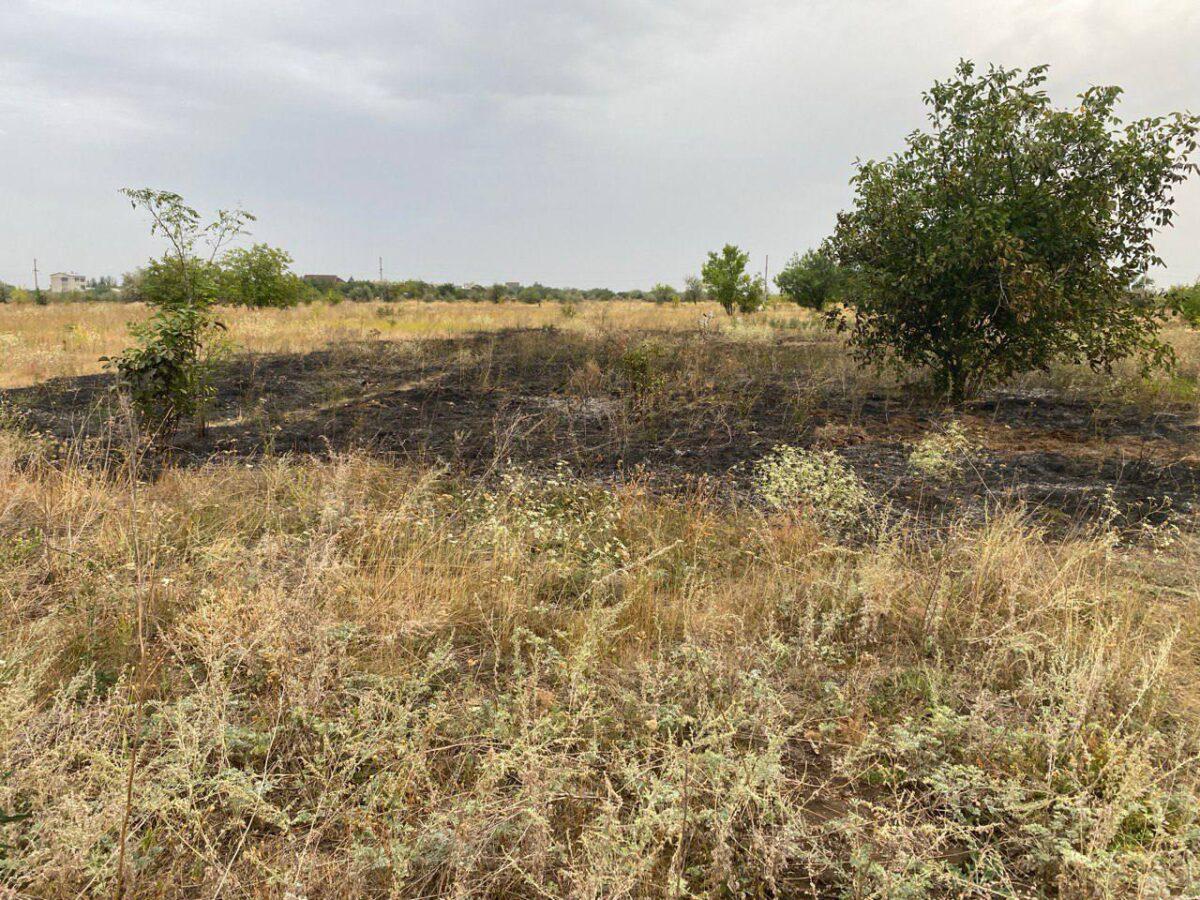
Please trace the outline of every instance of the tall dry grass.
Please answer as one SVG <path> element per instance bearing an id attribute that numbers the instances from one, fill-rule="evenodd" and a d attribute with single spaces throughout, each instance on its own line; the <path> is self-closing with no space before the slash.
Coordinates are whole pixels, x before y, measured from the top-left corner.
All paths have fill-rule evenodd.
<path id="1" fill-rule="evenodd" d="M 163 469 L 150 480 L 130 453 L 52 447 L 0 408 L 0 886 L 17 896 L 244 897 L 487 896 L 1158 897 L 1199 895 L 1200 543 L 1193 527 L 1147 547 L 1126 545 L 1102 524 L 1053 541 L 1013 509 L 935 534 L 897 522 L 834 469 L 816 493 L 853 499 L 853 514 L 832 519 L 783 502 L 778 510 L 701 487 L 662 497 L 635 479 L 599 486 L 560 468 L 533 474 L 499 464 L 479 482 L 436 467 L 395 466 L 359 453 Z M 302 352 L 357 338 L 404 340 L 540 325 L 618 335 L 610 362 L 635 407 L 665 403 L 661 379 L 696 399 L 748 367 L 776 365 L 766 342 L 800 334 L 815 379 L 857 379 L 834 340 L 794 310 L 773 310 L 719 326 L 747 347 L 711 366 L 700 342 L 686 352 L 640 332 L 700 330 L 697 308 L 586 303 L 572 316 L 551 305 L 349 304 L 227 313 L 234 343 L 263 352 Z M 1 385 L 96 371 L 96 357 L 121 348 L 134 306 L 0 307 Z M 1195 400 L 1197 335 L 1178 330 L 1182 375 L 1147 382 L 1060 370 L 1018 384 L 1140 402 Z M 584 349 L 568 375 L 581 397 L 608 375 Z M 462 369 L 480 387 L 494 370 L 485 346 Z M 545 349 L 535 332 L 511 337 L 516 363 Z M 789 497 L 826 469 L 776 476 Z"/>
<path id="2" fill-rule="evenodd" d="M 775 329 L 812 325 L 811 316 L 791 306 L 728 322 L 717 304 L 659 305 L 634 301 L 581 303 L 567 316 L 560 305 L 404 301 L 393 303 L 314 303 L 289 309 L 224 308 L 219 315 L 228 327 L 227 340 L 237 348 L 259 352 L 302 353 L 345 341 L 376 339 L 403 341 L 547 326 L 576 330 L 696 330 L 707 313 L 728 332 L 749 337 L 769 336 Z M 106 302 L 79 302 L 48 305 L 0 304 L 0 388 L 26 386 L 53 377 L 89 374 L 101 371 L 100 357 L 117 355 L 130 341 L 127 325 L 147 317 L 145 304 Z"/>
<path id="3" fill-rule="evenodd" d="M 658 305 L 640 301 L 586 302 L 575 305 L 568 315 L 560 304 L 540 304 L 404 301 L 395 303 L 315 303 L 285 310 L 233 308 L 222 309 L 221 318 L 228 326 L 225 340 L 234 349 L 266 353 L 305 353 L 354 341 L 373 340 L 408 342 L 510 330 L 550 327 L 593 334 L 622 332 L 630 334 L 720 332 L 724 339 L 745 340 L 750 347 L 797 336 L 831 346 L 818 377 L 863 380 L 836 336 L 823 328 L 812 313 L 781 301 L 760 312 L 731 319 L 715 304 Z M 48 305 L 0 304 L 0 389 L 30 386 L 51 378 L 93 374 L 102 370 L 101 357 L 114 356 L 129 344 L 128 324 L 144 319 L 147 313 L 143 304 L 91 302 Z M 1016 379 L 1010 386 L 1018 390 L 1052 389 L 1083 400 L 1150 406 L 1187 403 L 1200 415 L 1200 332 L 1177 323 L 1163 333 L 1178 357 L 1177 370 L 1145 379 L 1134 363 L 1118 365 L 1114 374 L 1096 373 L 1079 366 L 1059 366 L 1049 373 L 1035 373 Z"/>
<path id="4" fill-rule="evenodd" d="M 1103 529 L 1051 544 L 1012 511 L 930 541 L 883 519 L 850 541 L 826 532 L 815 519 L 718 501 L 702 491 L 664 499 L 633 482 L 607 489 L 570 476 L 507 473 L 478 485 L 442 471 L 394 467 L 357 455 L 171 470 L 132 489 L 121 460 L 83 467 L 9 428 L 0 457 L 0 810 L 23 817 L 0 830 L 0 879 L 20 896 L 111 895 L 118 875 L 122 825 L 127 896 L 424 896 L 1189 896 L 1200 890 L 1196 865 L 1200 642 L 1195 538 L 1187 535 L 1166 555 L 1122 547 Z M 139 609 L 146 649 L 138 651 Z"/>

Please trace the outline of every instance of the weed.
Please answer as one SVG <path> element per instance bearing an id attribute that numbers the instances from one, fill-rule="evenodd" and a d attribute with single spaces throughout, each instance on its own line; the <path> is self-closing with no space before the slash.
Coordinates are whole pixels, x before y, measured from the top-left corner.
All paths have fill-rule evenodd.
<path id="1" fill-rule="evenodd" d="M 753 490 L 763 503 L 773 510 L 800 509 L 822 522 L 838 530 L 848 530 L 859 524 L 870 503 L 870 495 L 856 475 L 836 453 L 829 451 L 808 451 L 787 445 L 779 445 L 756 464 L 752 477 Z"/>
<path id="2" fill-rule="evenodd" d="M 908 458 L 908 465 L 911 470 L 922 477 L 934 481 L 947 481 L 960 471 L 976 445 L 957 421 L 951 421 L 931 431 L 915 445 Z"/>

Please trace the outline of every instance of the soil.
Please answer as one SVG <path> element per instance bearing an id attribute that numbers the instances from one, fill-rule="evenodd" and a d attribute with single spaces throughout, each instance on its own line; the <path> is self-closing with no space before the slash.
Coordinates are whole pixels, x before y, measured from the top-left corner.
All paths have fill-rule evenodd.
<path id="1" fill-rule="evenodd" d="M 954 412 L 905 392 L 814 385 L 813 372 L 786 363 L 789 348 L 781 343 L 771 365 L 737 365 L 746 345 L 713 339 L 679 351 L 643 382 L 621 367 L 629 344 L 543 329 L 407 343 L 379 341 L 339 345 L 307 354 L 241 354 L 220 367 L 205 435 L 180 430 L 168 455 L 176 463 L 191 464 L 219 458 L 254 459 L 269 453 L 325 455 L 355 447 L 402 459 L 439 460 L 477 476 L 511 462 L 537 468 L 565 460 L 580 474 L 606 479 L 638 477 L 662 490 L 676 490 L 706 479 L 744 487 L 751 464 L 778 443 L 837 450 L 876 493 L 924 518 L 984 511 L 999 502 L 1020 499 L 1045 521 L 1062 525 L 1112 515 L 1115 509 L 1129 526 L 1195 517 L 1200 511 L 1200 429 L 1194 408 L 1114 409 L 1045 392 L 994 392 Z M 102 434 L 113 396 L 108 375 L 55 379 L 31 388 L 0 391 L 2 400 L 24 411 L 30 426 L 64 440 Z M 907 462 L 914 443 L 939 423 L 954 417 L 977 445 L 961 471 L 942 483 L 917 476 Z M 679 375 L 691 360 L 690 380 Z M 705 380 L 708 366 L 720 381 Z"/>

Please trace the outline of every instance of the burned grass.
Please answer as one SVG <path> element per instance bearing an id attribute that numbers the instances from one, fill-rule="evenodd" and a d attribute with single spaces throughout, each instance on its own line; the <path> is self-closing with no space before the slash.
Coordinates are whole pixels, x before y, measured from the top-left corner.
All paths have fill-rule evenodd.
<path id="1" fill-rule="evenodd" d="M 631 475 L 668 492 L 708 479 L 743 488 L 749 467 L 777 444 L 837 450 L 877 496 L 929 522 L 975 514 L 1014 501 L 1026 503 L 1044 522 L 1064 526 L 1114 516 L 1131 526 L 1196 516 L 1200 494 L 1200 432 L 1194 402 L 1160 402 L 1152 407 L 1110 398 L 1101 402 L 1047 387 L 995 392 L 959 409 L 949 409 L 925 395 L 855 371 L 835 337 L 819 332 L 788 334 L 770 341 L 670 332 L 587 333 L 546 327 L 413 342 L 360 341 L 300 354 L 240 354 L 221 365 L 204 436 L 180 431 L 162 460 L 192 465 L 220 458 L 257 459 L 272 455 L 326 455 L 354 448 L 399 460 L 443 463 L 474 477 L 513 464 L 549 468 L 564 460 L 578 474 L 611 482 Z M 109 426 L 110 380 L 103 376 L 82 376 L 4 392 L 4 402 L 25 412 L 29 424 L 62 440 L 99 435 Z M 949 479 L 931 479 L 909 464 L 913 447 L 950 420 L 969 433 L 973 449 Z"/>

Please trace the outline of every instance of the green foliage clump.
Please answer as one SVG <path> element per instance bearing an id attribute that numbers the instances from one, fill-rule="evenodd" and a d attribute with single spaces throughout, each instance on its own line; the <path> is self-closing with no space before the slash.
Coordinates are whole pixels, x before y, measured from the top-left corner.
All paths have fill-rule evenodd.
<path id="1" fill-rule="evenodd" d="M 836 453 L 829 451 L 808 451 L 788 445 L 779 445 L 759 461 L 753 469 L 752 484 L 754 492 L 765 505 L 774 510 L 802 509 L 823 523 L 839 530 L 848 530 L 858 523 L 870 504 L 870 494 L 855 473 Z"/>
<path id="2" fill-rule="evenodd" d="M 929 367 L 938 387 L 955 399 L 1021 372 L 1044 369 L 1058 359 L 1107 371 L 1115 360 L 1134 355 L 1148 366 L 1170 362 L 1170 349 L 1156 337 L 1166 306 L 1132 290 L 1151 266 L 1161 263 L 1151 243 L 1156 230 L 1172 224 L 1172 192 L 1196 167 L 1187 161 L 1196 146 L 1198 118 L 1184 113 L 1122 124 L 1113 111 L 1121 92 L 1117 87 L 1093 87 L 1082 93 L 1074 109 L 1054 109 L 1044 89 L 1045 65 L 1024 72 L 993 67 L 978 75 L 973 64 L 964 60 L 951 80 L 936 83 L 925 95 L 931 128 L 911 134 L 903 151 L 885 160 L 863 162 L 854 178 L 854 208 L 841 214 L 830 246 L 838 262 L 853 273 L 855 310 L 851 339 L 863 360 Z"/>
<path id="3" fill-rule="evenodd" d="M 232 305 L 267 308 L 286 308 L 300 302 L 310 291 L 307 285 L 291 271 L 292 257 L 286 251 L 263 244 L 255 244 L 248 248 L 234 248 L 227 251 L 221 261 L 219 277 L 219 288 L 222 301 Z"/>
<path id="4" fill-rule="evenodd" d="M 129 326 L 135 343 L 114 360 L 105 360 L 114 368 L 129 391 L 135 408 L 153 427 L 168 432 L 179 420 L 199 413 L 213 396 L 211 371 L 217 357 L 213 336 L 224 327 L 206 308 L 186 305 L 160 308 L 146 322 Z"/>
<path id="5" fill-rule="evenodd" d="M 791 258 L 786 266 L 775 278 L 775 282 L 784 296 L 798 305 L 821 312 L 829 305 L 843 300 L 848 280 L 845 272 L 826 248 L 822 247 Z"/>
<path id="6" fill-rule="evenodd" d="M 673 286 L 663 283 L 657 283 L 649 292 L 651 297 L 655 303 L 663 304 L 668 303 L 679 303 L 679 293 Z"/>
<path id="7" fill-rule="evenodd" d="M 1188 324 L 1194 327 L 1200 327 L 1200 280 L 1191 285 L 1182 285 L 1171 288 L 1166 293 L 1166 298 L 1168 302 Z"/>
<path id="8" fill-rule="evenodd" d="M 752 278 L 745 270 L 750 256 L 734 245 L 726 244 L 720 253 L 710 252 L 701 272 L 703 284 L 708 294 L 722 306 L 730 316 L 736 311 L 747 313 L 757 310 L 763 305 L 763 286 L 761 278 Z"/>
<path id="9" fill-rule="evenodd" d="M 634 396 L 643 396 L 652 392 L 662 385 L 665 379 L 665 361 L 668 355 L 666 349 L 660 344 L 654 341 L 644 341 L 625 351 L 617 360 L 617 369 L 622 381 Z"/>
<path id="10" fill-rule="evenodd" d="M 220 270 L 213 262 L 197 257 L 179 258 L 171 254 L 167 254 L 160 258 L 151 260 L 138 272 L 126 277 L 126 298 L 136 302 L 142 302 L 156 309 L 174 309 L 195 305 L 210 305 L 217 302 Z"/>

